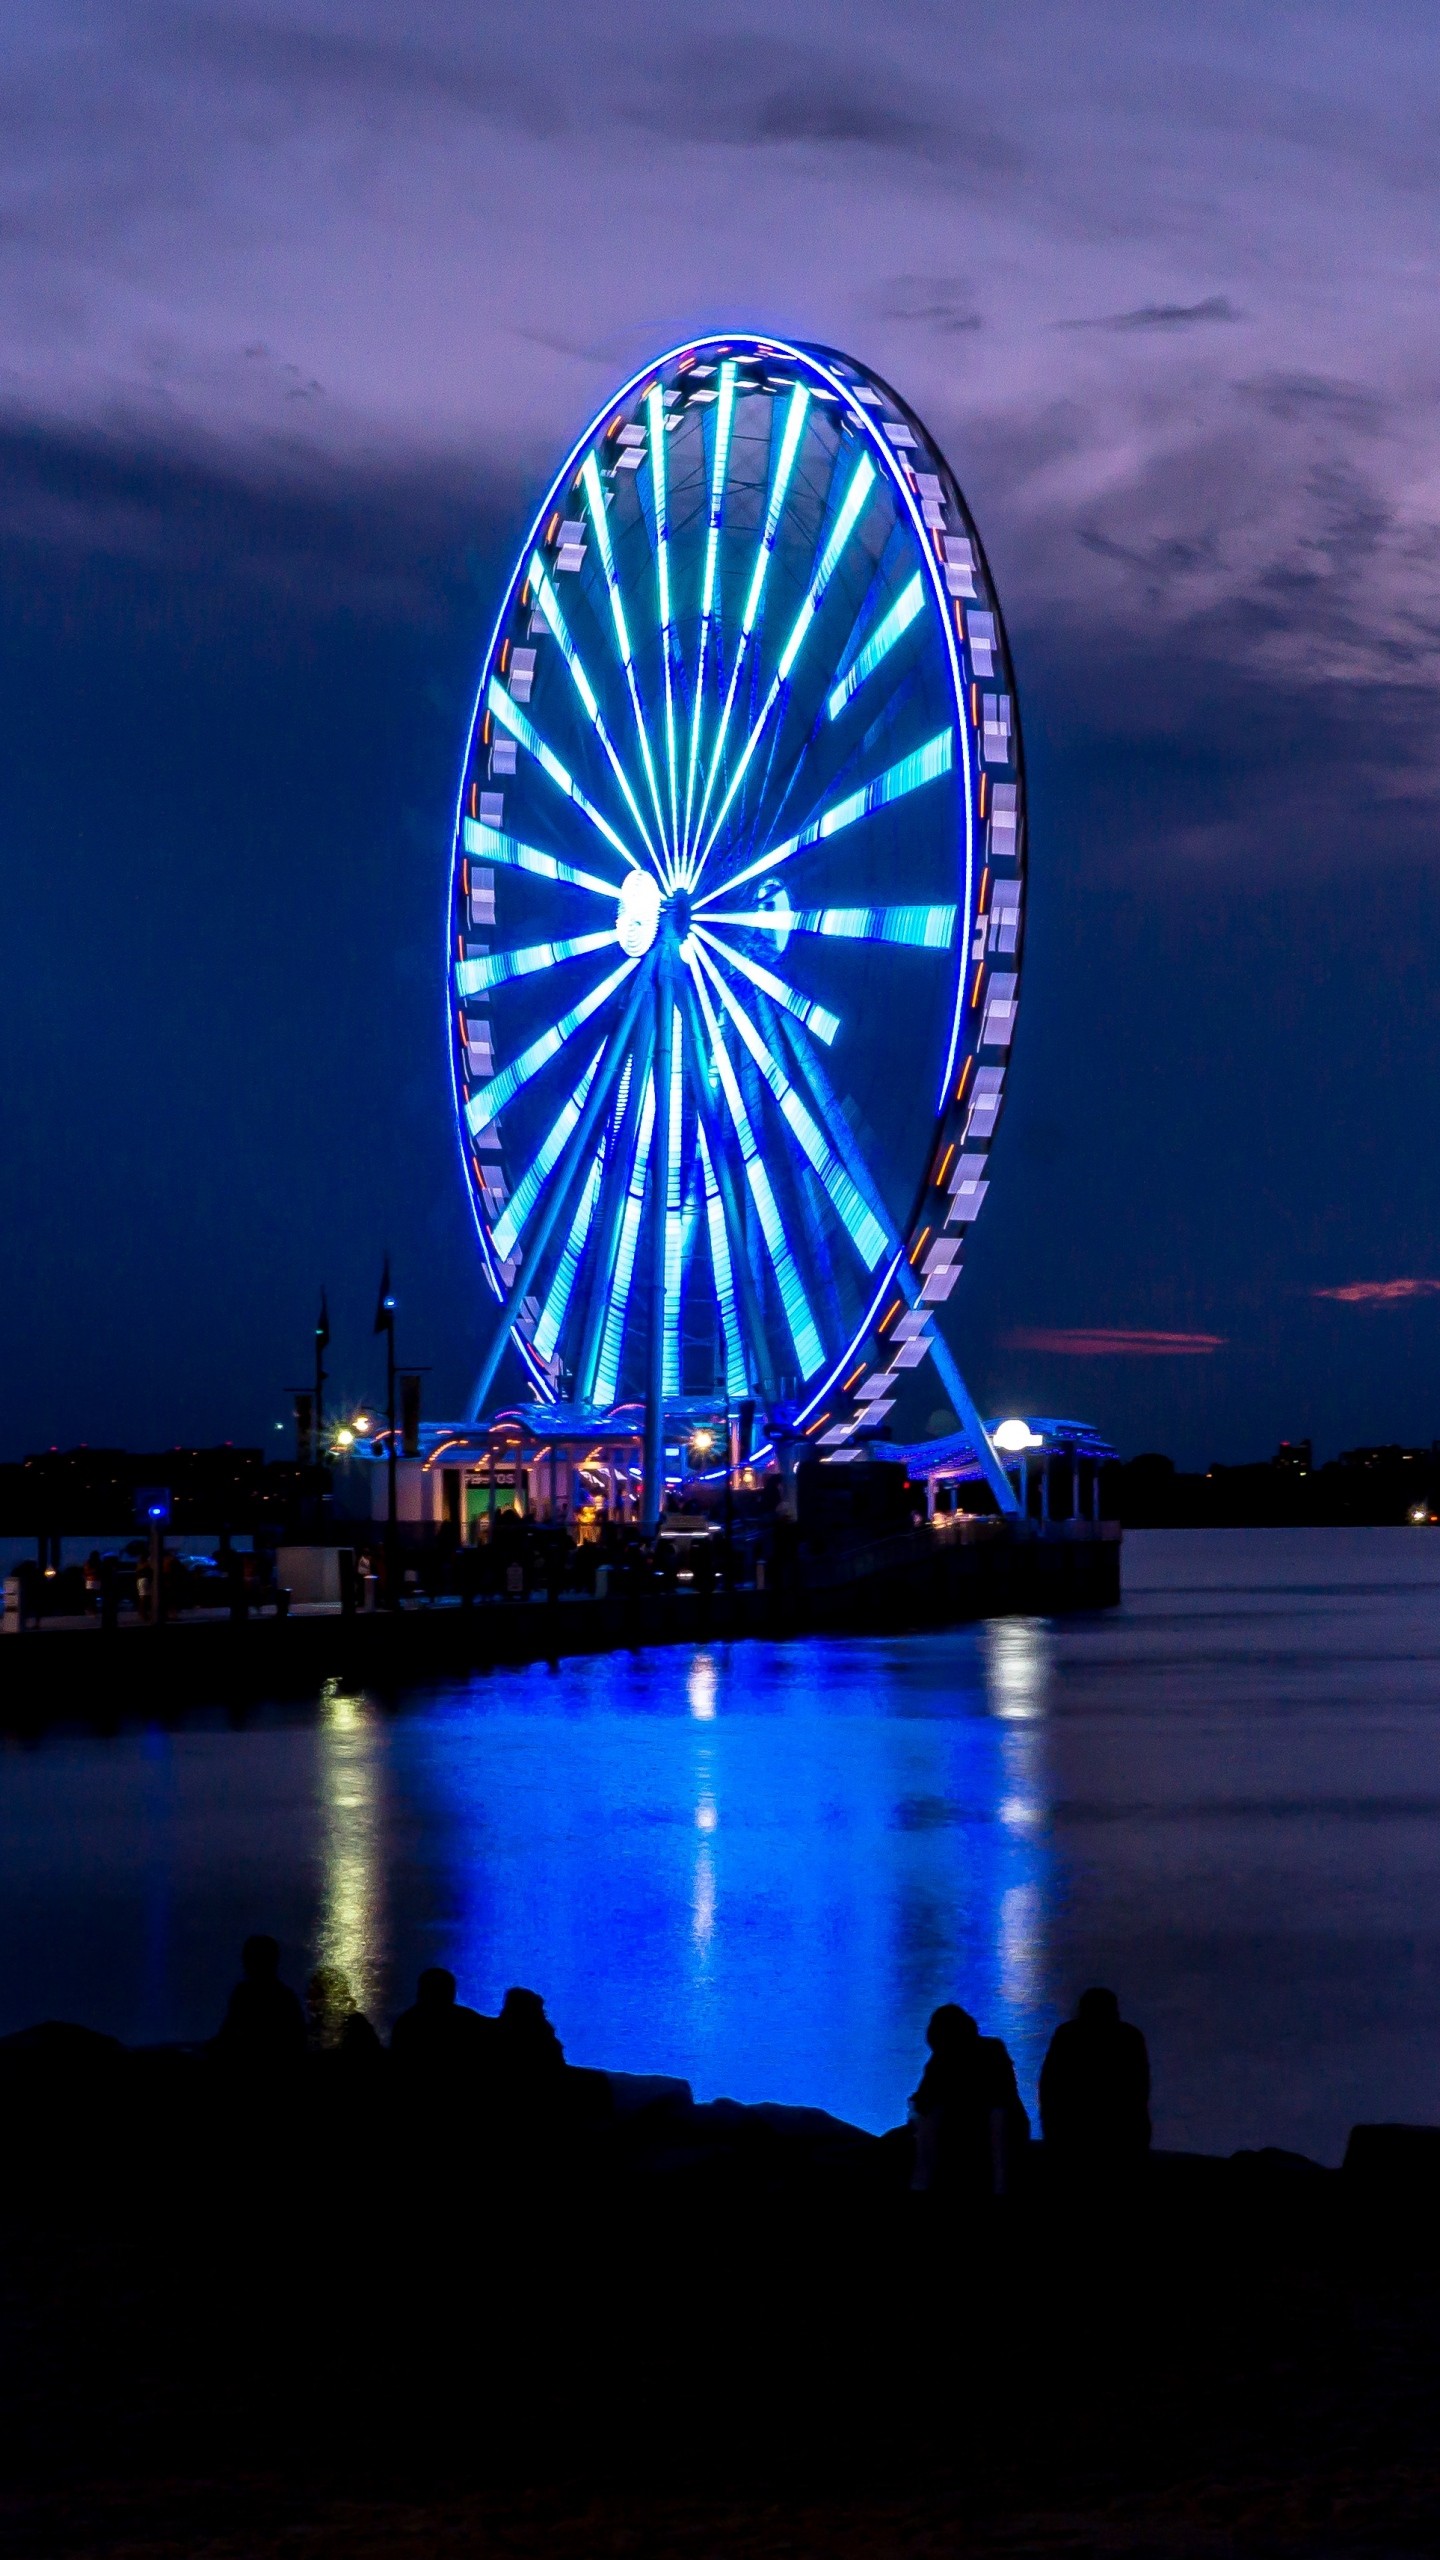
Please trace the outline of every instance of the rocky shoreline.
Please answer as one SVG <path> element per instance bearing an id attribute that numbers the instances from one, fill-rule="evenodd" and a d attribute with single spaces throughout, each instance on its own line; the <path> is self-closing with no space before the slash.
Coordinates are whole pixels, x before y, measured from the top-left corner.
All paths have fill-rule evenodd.
<path id="1" fill-rule="evenodd" d="M 285 2086 L 242 2088 L 192 2053 L 142 2054 L 54 2028 L 0 2043 L 1 2543 L 8 2554 L 496 2554 L 1395 2551 L 1433 2547 L 1440 2508 L 1440 2132 L 1362 2130 L 1340 2172 L 1267 2151 L 1222 2160 L 1158 2153 L 1125 2185 L 1081 2193 L 1048 2175 L 1041 2145 L 1013 2197 L 961 2213 L 909 2192 L 903 2134 L 873 2138 L 809 2110 L 690 2106 L 676 2085 L 620 2088 L 619 2107 L 482 2120 L 451 2098 L 316 2061 Z"/>

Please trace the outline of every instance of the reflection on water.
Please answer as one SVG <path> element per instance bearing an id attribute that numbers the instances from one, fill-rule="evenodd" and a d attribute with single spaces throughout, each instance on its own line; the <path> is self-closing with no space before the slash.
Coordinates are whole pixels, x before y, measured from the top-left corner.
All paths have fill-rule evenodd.
<path id="1" fill-rule="evenodd" d="M 384 1817 L 384 1733 L 377 1710 L 363 1695 L 350 1694 L 333 1681 L 322 1692 L 318 1723 L 322 1895 L 315 1937 L 316 1959 L 342 1972 L 357 2006 L 368 2012 L 376 2006 L 383 1987 L 386 1836 Z"/>
<path id="2" fill-rule="evenodd" d="M 1044 1912 L 1050 1856 L 1045 1834 L 1042 1732 L 1003 1721 L 1001 1703 L 1038 1710 L 1045 1662 L 1042 1630 L 1015 1630 L 996 1685 L 980 1635 L 884 1644 L 710 1647 L 522 1673 L 456 1705 L 402 1718 L 392 1734 L 391 1783 L 427 1839 L 438 1897 L 447 1915 L 446 1959 L 486 2006 L 516 1980 L 543 1988 L 564 2037 L 580 2059 L 681 2072 L 708 2094 L 799 2096 L 877 2125 L 898 2120 L 923 2058 L 923 2021 L 939 1999 L 959 1997 L 1011 2040 L 1032 2078 L 1047 2025 Z"/>
<path id="3" fill-rule="evenodd" d="M 700 2093 L 807 2100 L 875 2126 L 898 2121 L 918 2076 L 929 2009 L 956 1997 L 1010 2043 L 1028 2101 L 1051 2026 L 1087 1981 L 1112 1981 L 1151 2037 L 1160 2138 L 1207 2149 L 1270 2141 L 1337 2158 L 1349 2123 L 1365 2116 L 1440 2117 L 1440 1537 L 1406 1532 L 1157 1535 L 1128 1542 L 1126 1606 L 1093 1620 L 1004 1622 L 938 1636 L 655 1652 L 495 1675 L 388 1707 L 336 1687 L 304 1714 L 0 1744 L 0 2032 L 50 2014 L 136 2037 L 198 2036 L 214 2029 L 247 1930 L 273 1928 L 297 1984 L 319 1960 L 338 1966 L 382 2026 L 409 2000 L 421 1965 L 450 1963 L 468 1998 L 492 2008 L 512 1981 L 540 1988 L 575 2059 L 686 2074 Z"/>

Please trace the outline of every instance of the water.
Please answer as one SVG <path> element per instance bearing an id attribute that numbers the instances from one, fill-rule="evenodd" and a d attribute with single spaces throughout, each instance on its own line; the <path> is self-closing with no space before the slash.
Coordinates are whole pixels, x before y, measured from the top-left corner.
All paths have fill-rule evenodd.
<path id="1" fill-rule="evenodd" d="M 619 1656 L 413 1694 L 398 1708 L 335 1692 L 310 1712 L 0 1746 L 0 2030 L 61 2014 L 137 2039 L 201 2035 L 215 2022 L 246 1930 L 272 1927 L 297 1981 L 319 1956 L 342 1964 L 372 2015 L 388 2022 L 425 1962 L 448 1962 L 475 2003 L 491 2008 L 512 1980 L 542 1987 L 573 2059 L 685 2074 L 700 2094 L 813 2102 L 876 2128 L 900 2119 L 934 2002 L 958 1996 L 1012 2046 L 1028 2100 L 1051 2027 L 1086 1981 L 1111 1981 L 1152 2042 L 1158 2140 L 1214 2150 L 1275 2141 L 1333 2161 L 1357 2118 L 1440 2119 L 1440 1538 L 1407 1531 L 1153 1533 L 1127 1541 L 1125 1607 L 1094 1620 L 1000 1622 L 945 1635 Z"/>

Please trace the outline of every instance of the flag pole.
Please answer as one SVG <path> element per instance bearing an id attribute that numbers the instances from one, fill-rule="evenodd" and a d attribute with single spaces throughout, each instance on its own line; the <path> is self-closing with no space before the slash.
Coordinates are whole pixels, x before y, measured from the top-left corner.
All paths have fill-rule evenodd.
<path id="1" fill-rule="evenodd" d="M 391 1284 L 390 1259 L 387 1251 L 384 1262 L 374 1325 L 374 1333 L 384 1332 L 387 1340 L 387 1411 L 388 1427 L 385 1597 L 388 1605 L 394 1607 L 397 1601 L 397 1430 L 394 1320 L 395 1302 Z"/>
<path id="2" fill-rule="evenodd" d="M 330 1340 L 327 1293 L 322 1286 L 319 1313 L 315 1330 L 315 1444 L 317 1463 L 323 1463 L 324 1435 L 324 1391 L 327 1380 L 327 1372 L 324 1365 L 324 1355 Z"/>

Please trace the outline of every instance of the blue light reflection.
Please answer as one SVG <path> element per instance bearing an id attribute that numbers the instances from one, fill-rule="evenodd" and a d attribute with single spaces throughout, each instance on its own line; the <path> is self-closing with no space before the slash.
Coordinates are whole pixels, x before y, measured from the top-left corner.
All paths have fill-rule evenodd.
<path id="1" fill-rule="evenodd" d="M 1011 2045 L 1028 2103 L 1054 2015 L 1047 1982 L 1047 1925 L 1053 1892 L 1044 1755 L 1049 1636 L 1042 1625 L 1015 1620 L 942 1639 L 705 1648 L 510 1674 L 399 1722 L 391 1734 L 390 1776 L 401 1830 L 424 1835 L 433 1919 L 431 1960 L 451 1964 L 469 1998 L 492 2008 L 511 1981 L 541 1988 L 573 2059 L 684 2074 L 700 2095 L 815 2103 L 877 2129 L 901 2120 L 923 2058 L 923 2023 L 938 2001 L 957 1997 Z"/>

